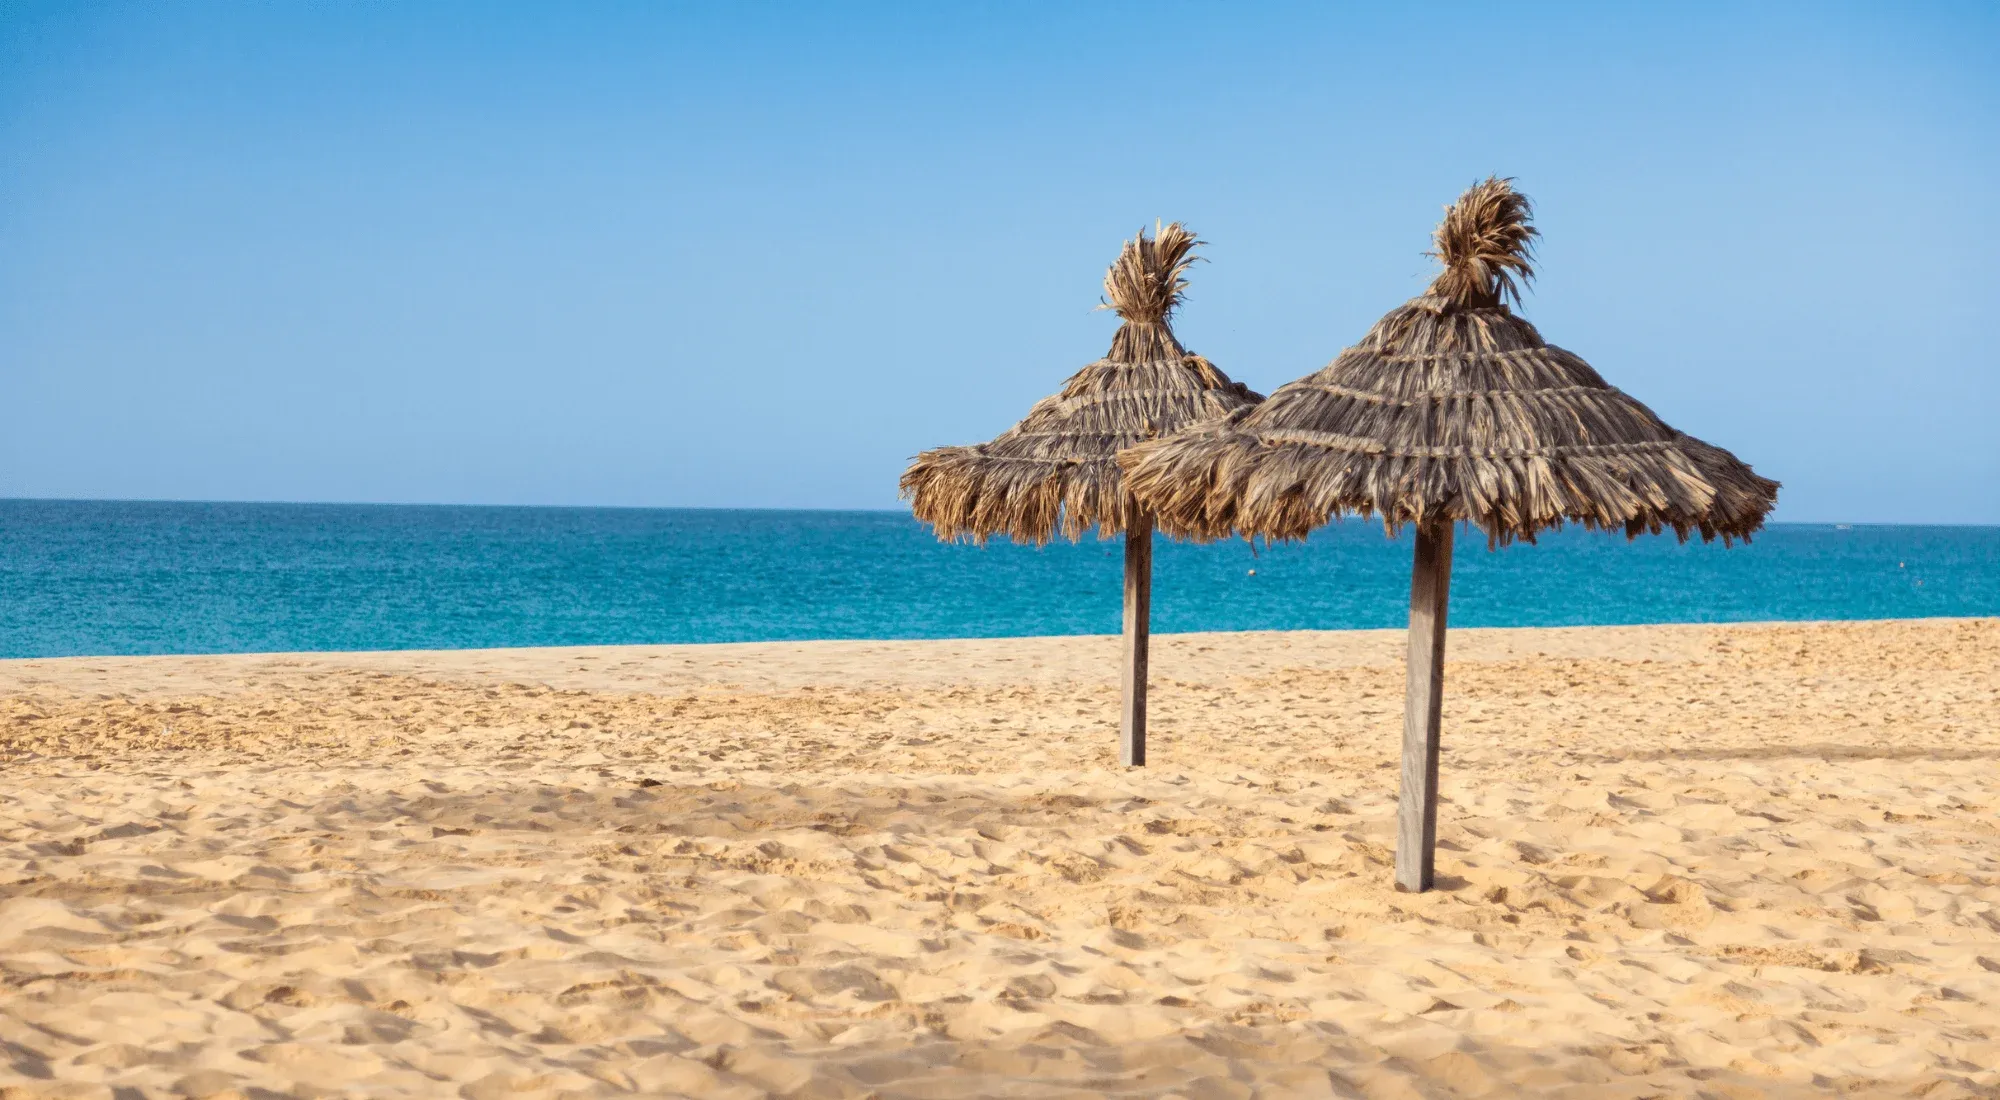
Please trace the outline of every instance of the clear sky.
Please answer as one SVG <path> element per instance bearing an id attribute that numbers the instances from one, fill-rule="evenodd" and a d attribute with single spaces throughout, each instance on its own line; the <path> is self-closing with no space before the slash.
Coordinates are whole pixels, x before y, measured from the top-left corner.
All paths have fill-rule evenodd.
<path id="1" fill-rule="evenodd" d="M 0 496 L 894 508 L 896 476 L 917 449 L 989 438 L 1106 348 L 1116 320 L 1092 309 L 1120 240 L 1157 218 L 1186 220 L 1210 242 L 1179 325 L 1185 343 L 1260 390 L 1316 370 L 1429 277 L 1424 251 L 1441 206 L 1486 173 L 1512 174 L 1538 203 L 1542 269 L 1524 313 L 1676 426 L 1729 448 L 1783 483 L 1779 520 L 2000 523 L 2000 4 L 1497 5 L 1150 4 L 45 4 L 0 0 Z"/>

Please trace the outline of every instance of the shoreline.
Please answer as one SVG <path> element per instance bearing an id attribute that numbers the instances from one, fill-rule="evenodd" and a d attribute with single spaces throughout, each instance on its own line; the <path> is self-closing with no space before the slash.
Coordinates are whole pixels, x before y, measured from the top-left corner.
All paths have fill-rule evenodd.
<path id="1" fill-rule="evenodd" d="M 788 648 L 837 650 L 871 653 L 877 649 L 947 647 L 968 651 L 1019 644 L 1089 645 L 1117 639 L 1119 634 L 1079 634 L 968 636 L 941 638 L 826 638 L 744 641 L 399 649 L 242 651 L 141 654 L 80 654 L 40 657 L 0 657 L 0 676 L 21 665 L 85 661 L 127 663 L 191 660 L 205 661 L 276 660 L 377 661 L 404 658 L 448 664 L 471 655 L 488 654 L 505 659 L 540 655 L 558 658 L 571 654 L 604 657 L 643 653 L 667 656 L 677 652 L 764 654 Z M 1557 636 L 1575 632 L 1680 631 L 1826 627 L 2000 622 L 2000 615 L 1943 615 L 1931 616 L 1835 619 L 1692 621 L 1542 626 L 1450 626 L 1448 652 L 1464 640 L 1478 648 L 1493 638 L 1508 636 Z M 1308 638 L 1406 638 L 1406 627 L 1375 627 L 1221 631 L 1151 632 L 1154 645 L 1215 644 L 1224 640 Z"/>

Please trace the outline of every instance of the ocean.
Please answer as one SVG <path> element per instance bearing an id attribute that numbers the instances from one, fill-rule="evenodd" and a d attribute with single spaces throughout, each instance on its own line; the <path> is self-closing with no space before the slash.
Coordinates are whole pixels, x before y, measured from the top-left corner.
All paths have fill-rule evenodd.
<path id="1" fill-rule="evenodd" d="M 0 657 L 722 642 L 830 638 L 918 638 L 1113 633 L 1119 629 L 1122 557 L 1119 542 L 981 547 L 942 545 L 904 512 L 854 512 L 0 500 Z M 1477 532 L 1460 532 L 1451 591 L 1452 626 L 1519 626 L 2000 615 L 2000 527 L 1777 525 L 1736 548 L 1570 530 L 1490 552 Z M 1153 627 L 1158 632 L 1399 627 L 1405 623 L 1411 535 L 1390 541 L 1375 523 L 1352 521 L 1326 527 L 1302 545 L 1157 544 Z"/>

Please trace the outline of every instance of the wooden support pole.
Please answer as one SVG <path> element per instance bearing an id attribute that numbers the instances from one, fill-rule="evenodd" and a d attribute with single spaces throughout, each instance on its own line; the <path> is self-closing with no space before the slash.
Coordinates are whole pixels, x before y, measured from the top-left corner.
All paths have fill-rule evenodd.
<path id="1" fill-rule="evenodd" d="M 1433 886 L 1441 731 L 1440 723 L 1453 527 L 1449 521 L 1430 521 L 1418 527 L 1411 588 L 1405 719 L 1403 736 L 1395 870 L 1396 889 L 1409 892 L 1424 892 Z"/>
<path id="2" fill-rule="evenodd" d="M 1146 762 L 1146 731 L 1151 569 L 1153 523 L 1150 515 L 1141 515 L 1127 525 L 1125 537 L 1123 623 L 1123 664 L 1120 761 L 1123 766 L 1143 766 Z"/>

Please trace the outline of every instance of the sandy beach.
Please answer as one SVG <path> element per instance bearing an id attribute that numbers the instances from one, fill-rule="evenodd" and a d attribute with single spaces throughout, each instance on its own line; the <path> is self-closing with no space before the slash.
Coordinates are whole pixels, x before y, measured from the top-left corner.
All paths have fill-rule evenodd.
<path id="1" fill-rule="evenodd" d="M 1415 897 L 1388 888 L 1404 640 L 1399 632 L 1180 635 L 1156 639 L 1152 768 L 1115 769 L 1114 638 L 0 661 L 0 1096 L 1166 1096 L 1995 1096 L 2000 1081 L 2000 620 L 1871 623 L 1457 631 L 1449 651 L 1439 891 Z"/>

